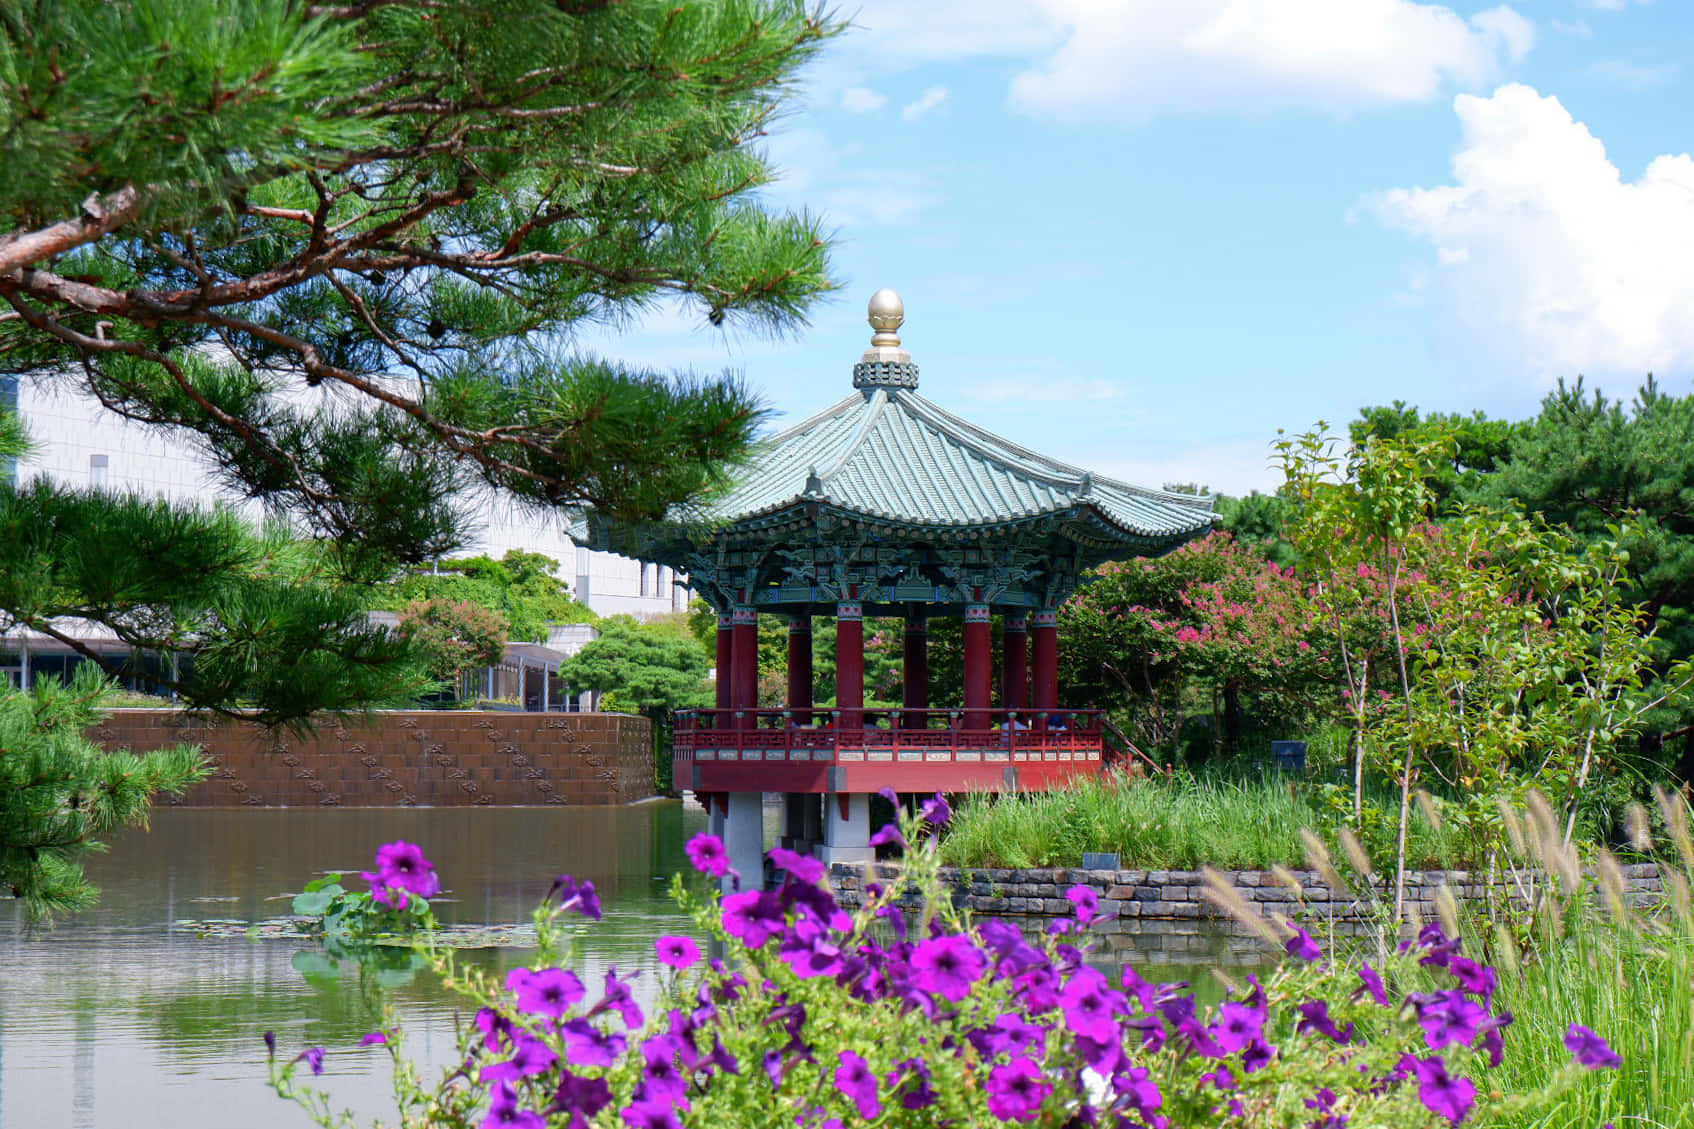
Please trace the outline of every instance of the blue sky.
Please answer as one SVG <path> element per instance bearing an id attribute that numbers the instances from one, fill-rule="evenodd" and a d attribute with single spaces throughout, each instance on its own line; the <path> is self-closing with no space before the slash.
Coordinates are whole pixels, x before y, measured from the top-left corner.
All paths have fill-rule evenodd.
<path id="1" fill-rule="evenodd" d="M 590 343 L 635 362 L 741 371 L 789 424 L 841 398 L 868 337 L 863 305 L 877 287 L 894 286 L 907 303 L 904 343 L 922 369 L 922 393 L 1009 437 L 1071 462 L 1147 485 L 1193 480 L 1230 493 L 1277 485 L 1266 460 L 1277 431 L 1351 419 L 1361 406 L 1401 399 L 1428 408 L 1527 417 L 1556 378 L 1578 375 L 1627 397 L 1650 369 L 1675 393 L 1694 392 L 1694 38 L 1694 6 L 1682 0 L 1551 0 L 1490 7 L 1395 0 L 900 0 L 868 3 L 806 75 L 804 92 L 767 146 L 784 179 L 767 191 L 771 204 L 820 212 L 836 234 L 835 269 L 844 286 L 798 337 L 775 342 L 678 311 L 659 311 L 621 338 Z"/>

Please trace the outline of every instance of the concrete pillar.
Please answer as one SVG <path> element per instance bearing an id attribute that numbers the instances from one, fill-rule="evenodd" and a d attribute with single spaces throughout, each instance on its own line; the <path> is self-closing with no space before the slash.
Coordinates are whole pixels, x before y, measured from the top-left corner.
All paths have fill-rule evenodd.
<path id="1" fill-rule="evenodd" d="M 725 820 L 723 839 L 731 868 L 740 873 L 742 891 L 762 889 L 763 883 L 763 794 L 756 792 L 730 792 L 728 796 L 728 811 Z"/>
<path id="2" fill-rule="evenodd" d="M 974 730 L 987 729 L 991 724 L 989 711 L 992 706 L 992 633 L 991 610 L 986 604 L 968 604 L 964 611 L 964 728 Z"/>
<path id="3" fill-rule="evenodd" d="M 733 611 L 733 646 L 734 692 L 732 705 L 739 715 L 736 719 L 735 728 L 751 729 L 756 727 L 756 711 L 758 707 L 758 618 L 756 609 L 748 605 L 738 605 Z"/>
<path id="4" fill-rule="evenodd" d="M 813 687 L 813 640 L 810 614 L 792 616 L 789 626 L 787 666 L 787 707 L 791 711 L 795 724 L 810 725 Z"/>
<path id="5" fill-rule="evenodd" d="M 1003 649 L 1002 704 L 1007 709 L 1025 710 L 1029 703 L 1028 644 L 1028 622 L 1024 615 L 1007 614 L 1003 621 Z"/>
<path id="6" fill-rule="evenodd" d="M 864 864 L 874 861 L 874 848 L 869 845 L 869 796 L 861 793 L 823 795 L 824 844 L 817 856 L 826 864 L 841 863 Z"/>
<path id="7" fill-rule="evenodd" d="M 1049 711 L 1057 708 L 1058 686 L 1058 673 L 1056 611 L 1041 611 L 1033 615 L 1031 628 L 1033 659 L 1033 708 L 1038 711 Z"/>
<path id="8" fill-rule="evenodd" d="M 863 614 L 860 601 L 840 601 L 837 606 L 837 707 L 840 712 L 839 728 L 856 729 L 861 728 L 864 692 Z"/>

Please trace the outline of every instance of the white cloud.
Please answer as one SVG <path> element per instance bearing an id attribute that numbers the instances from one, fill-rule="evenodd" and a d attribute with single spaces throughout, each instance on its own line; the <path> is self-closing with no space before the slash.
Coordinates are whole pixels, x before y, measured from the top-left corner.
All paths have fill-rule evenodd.
<path id="1" fill-rule="evenodd" d="M 869 0 L 854 19 L 864 33 L 848 38 L 865 62 L 885 67 L 986 56 L 1026 60 L 1028 65 L 1012 80 L 1012 105 L 1033 116 L 1136 120 L 1171 111 L 1302 108 L 1341 113 L 1368 106 L 1432 99 L 1447 89 L 1483 86 L 1497 79 L 1505 65 L 1522 59 L 1535 42 L 1533 25 L 1504 4 L 1465 18 L 1446 5 L 1418 0 L 1180 0 Z"/>
<path id="2" fill-rule="evenodd" d="M 1124 389 L 1116 383 L 1106 379 L 1044 375 L 1037 379 L 995 379 L 971 385 L 966 393 L 973 399 L 987 403 L 1036 403 L 1116 400 L 1124 396 Z"/>
<path id="3" fill-rule="evenodd" d="M 1461 96 L 1454 101 L 1462 136 L 1450 186 L 1390 190 L 1363 201 L 1382 221 L 1430 241 L 1439 250 L 1423 288 L 1438 345 L 1458 355 L 1468 370 L 1547 381 L 1580 373 L 1636 379 L 1650 370 L 1662 375 L 1694 369 L 1694 159 L 1687 154 L 1657 156 L 1635 182 L 1624 181 L 1599 140 L 1556 99 L 1523 85 L 1507 85 L 1489 97 Z"/>
<path id="4" fill-rule="evenodd" d="M 1675 75 L 1677 68 L 1674 64 L 1651 65 L 1635 64 L 1620 60 L 1602 60 L 1589 64 L 1584 72 L 1593 79 L 1607 85 L 1633 90 L 1642 90 L 1664 85 Z"/>
<path id="5" fill-rule="evenodd" d="M 1451 85 L 1476 86 L 1496 78 L 1505 61 L 1520 59 L 1534 40 L 1531 25 L 1505 6 L 1480 13 L 1468 23 L 1448 7 L 1397 0 L 1200 0 L 1183 3 L 1079 3 L 1071 7 L 1070 35 L 1057 52 L 1014 80 L 1011 99 L 1016 107 L 1035 115 L 1139 120 L 1169 110 L 1300 107 L 1340 113 L 1365 106 L 1424 101 Z"/>
<path id="6" fill-rule="evenodd" d="M 1562 34 L 1582 38 L 1588 38 L 1592 36 L 1592 30 L 1585 20 L 1568 21 L 1553 19 L 1550 25 L 1554 30 Z"/>
<path id="7" fill-rule="evenodd" d="M 887 102 L 886 96 L 866 87 L 850 87 L 843 91 L 841 101 L 842 107 L 849 112 L 854 113 L 873 112 L 882 108 Z"/>
<path id="8" fill-rule="evenodd" d="M 1631 0 L 1591 0 L 1591 6 L 1597 9 L 1615 11 L 1624 9 L 1630 6 Z M 1644 5 L 1651 4 L 1654 0 L 1633 0 L 1637 4 Z"/>
<path id="9" fill-rule="evenodd" d="M 777 203 L 809 209 L 823 215 L 829 224 L 849 227 L 864 224 L 897 225 L 907 223 L 939 199 L 925 174 L 911 168 L 880 165 L 862 143 L 833 144 L 823 132 L 809 127 L 781 131 L 770 138 L 766 149 L 780 178 L 764 192 Z"/>
<path id="10" fill-rule="evenodd" d="M 935 85 L 926 89 L 920 97 L 902 108 L 901 116 L 904 121 L 913 121 L 939 107 L 947 100 L 949 92 L 945 86 Z"/>
<path id="11" fill-rule="evenodd" d="M 1116 449 L 1099 447 L 1067 457 L 1073 462 L 1104 475 L 1137 485 L 1158 488 L 1167 483 L 1192 483 L 1208 487 L 1213 492 L 1241 496 L 1256 490 L 1270 494 L 1283 484 L 1284 474 L 1272 464 L 1272 435 L 1254 435 L 1202 441 L 1170 440 L 1138 440 Z"/>

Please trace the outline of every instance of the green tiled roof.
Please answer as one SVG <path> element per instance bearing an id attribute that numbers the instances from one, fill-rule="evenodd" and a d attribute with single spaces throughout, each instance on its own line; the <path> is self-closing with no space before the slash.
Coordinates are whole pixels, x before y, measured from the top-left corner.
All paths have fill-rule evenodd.
<path id="1" fill-rule="evenodd" d="M 759 444 L 733 489 L 710 506 L 704 516 L 714 523 L 733 525 L 766 517 L 800 504 L 819 503 L 873 522 L 941 532 L 968 527 L 1016 525 L 1090 510 L 1100 521 L 1136 541 L 1178 542 L 1205 530 L 1212 522 L 1211 499 L 1148 489 L 1098 476 L 1026 449 L 950 413 L 906 387 L 877 383 L 854 393 L 828 409 Z"/>

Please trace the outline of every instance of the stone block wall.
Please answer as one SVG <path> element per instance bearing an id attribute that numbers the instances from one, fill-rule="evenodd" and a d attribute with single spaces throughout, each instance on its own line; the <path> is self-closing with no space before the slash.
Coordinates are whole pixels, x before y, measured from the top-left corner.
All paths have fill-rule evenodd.
<path id="1" fill-rule="evenodd" d="M 1107 951 L 1131 963 L 1178 964 L 1255 964 L 1271 955 L 1264 942 L 1202 895 L 1205 878 L 1196 871 L 944 868 L 941 874 L 956 904 L 978 915 L 999 917 L 1038 931 L 1051 920 L 1075 915 L 1065 892 L 1078 884 L 1096 891 L 1103 920 L 1090 927 L 1090 936 L 1103 940 Z M 1302 895 L 1280 883 L 1270 871 L 1223 871 L 1222 875 L 1236 893 L 1265 916 L 1302 909 L 1301 921 L 1316 935 L 1343 938 L 1367 934 L 1379 911 L 1350 892 L 1331 890 L 1314 871 L 1294 871 Z M 1407 917 L 1435 921 L 1437 891 L 1445 885 L 1459 901 L 1516 900 L 1521 896 L 1499 878 L 1490 886 L 1485 876 L 1462 871 L 1415 871 L 1407 874 Z M 1626 903 L 1639 908 L 1659 902 L 1663 885 L 1654 863 L 1623 866 Z M 857 907 L 866 876 L 860 867 L 836 864 L 828 877 L 841 904 Z M 878 865 L 870 881 L 898 881 L 899 868 Z"/>
<path id="2" fill-rule="evenodd" d="M 453 711 L 382 711 L 363 724 L 327 722 L 305 737 L 246 724 L 189 717 L 167 710 L 118 709 L 89 735 L 109 748 L 143 751 L 184 743 L 200 745 L 214 765 L 213 775 L 178 798 L 160 797 L 160 804 L 193 807 L 414 806 L 592 804 L 625 804 L 654 794 L 650 722 L 645 718 L 623 715 Z"/>

